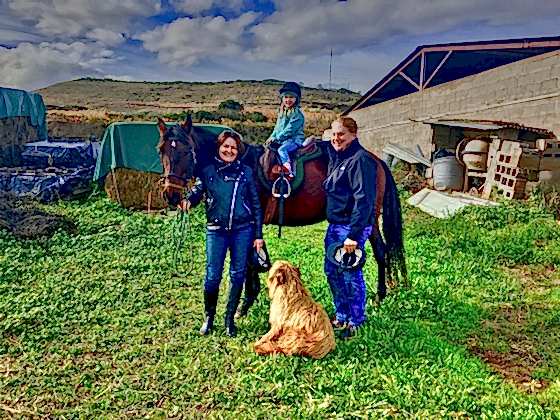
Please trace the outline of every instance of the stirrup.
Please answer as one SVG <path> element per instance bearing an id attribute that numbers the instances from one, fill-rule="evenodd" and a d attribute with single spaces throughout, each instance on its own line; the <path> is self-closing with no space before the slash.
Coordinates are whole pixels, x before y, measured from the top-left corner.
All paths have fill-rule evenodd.
<path id="1" fill-rule="evenodd" d="M 285 176 L 281 176 L 275 180 L 272 186 L 272 196 L 276 198 L 280 198 L 281 197 L 285 199 L 287 199 L 291 194 L 291 190 L 292 192 L 290 181 Z M 286 183 L 287 187 L 287 192 L 283 193 L 279 192 L 281 191 L 280 189 L 281 185 L 282 184 L 278 185 L 279 182 L 283 182 Z"/>

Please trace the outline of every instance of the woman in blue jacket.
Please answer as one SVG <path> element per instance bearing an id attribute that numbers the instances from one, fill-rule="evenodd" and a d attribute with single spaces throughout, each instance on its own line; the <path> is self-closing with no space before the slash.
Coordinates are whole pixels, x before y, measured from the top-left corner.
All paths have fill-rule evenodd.
<path id="1" fill-rule="evenodd" d="M 206 335 L 212 332 L 220 284 L 227 250 L 230 250 L 230 289 L 225 318 L 226 334 L 231 337 L 236 335 L 234 316 L 241 297 L 246 271 L 247 259 L 252 246 L 259 250 L 264 244 L 262 233 L 262 213 L 252 169 L 241 163 L 239 159 L 243 151 L 243 144 L 238 134 L 231 131 L 224 131 L 217 138 L 217 155 L 213 163 L 204 168 L 200 177 L 181 205 L 183 210 L 187 210 L 201 202 L 205 195 L 207 223 L 206 250 L 207 261 L 204 288 L 205 319 L 199 334 Z"/>

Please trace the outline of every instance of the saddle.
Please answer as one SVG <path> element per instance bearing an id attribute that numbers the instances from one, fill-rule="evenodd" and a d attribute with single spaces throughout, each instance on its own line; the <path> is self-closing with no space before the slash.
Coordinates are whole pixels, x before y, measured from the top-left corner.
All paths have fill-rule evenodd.
<path id="1" fill-rule="evenodd" d="M 317 145 L 317 139 L 311 137 L 305 140 L 303 147 L 298 149 L 292 159 L 296 176 L 290 183 L 292 192 L 297 190 L 303 182 L 304 178 L 304 167 L 306 162 L 320 156 L 322 152 Z M 259 160 L 259 180 L 264 188 L 271 190 L 274 183 L 281 175 L 282 173 L 287 174 L 286 169 L 278 163 L 277 154 L 276 150 L 267 147 Z"/>

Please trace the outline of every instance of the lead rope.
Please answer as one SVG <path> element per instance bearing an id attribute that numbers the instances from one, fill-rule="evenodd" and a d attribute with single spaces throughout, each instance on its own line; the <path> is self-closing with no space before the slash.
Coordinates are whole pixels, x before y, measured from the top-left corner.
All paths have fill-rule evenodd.
<path id="1" fill-rule="evenodd" d="M 186 237 L 192 240 L 193 233 L 193 229 L 189 214 L 186 212 L 179 210 L 175 222 L 175 228 L 173 229 L 174 245 L 173 261 L 172 264 L 174 271 L 174 275 L 179 276 L 189 276 L 194 270 L 194 250 L 191 245 L 188 249 L 188 253 L 187 257 L 188 261 L 187 265 L 187 269 L 179 273 L 179 269 L 180 255 L 183 249 Z"/>
<path id="2" fill-rule="evenodd" d="M 191 219 L 188 211 L 179 210 L 175 220 L 175 228 L 173 229 L 174 243 L 175 245 L 173 257 L 173 263 L 174 275 L 178 277 L 190 275 L 194 270 L 194 250 L 192 244 L 188 249 L 188 264 L 187 269 L 180 274 L 179 271 L 179 258 L 184 246 L 185 238 L 188 237 L 192 242 L 194 229 L 192 226 Z M 180 187 L 189 190 L 192 186 L 193 180 L 190 180 L 186 187 Z"/>

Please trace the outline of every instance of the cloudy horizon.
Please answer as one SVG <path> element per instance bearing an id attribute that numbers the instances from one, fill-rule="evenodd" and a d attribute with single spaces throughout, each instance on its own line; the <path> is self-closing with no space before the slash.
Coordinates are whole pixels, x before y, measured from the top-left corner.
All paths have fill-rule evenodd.
<path id="1" fill-rule="evenodd" d="M 558 19 L 560 15 L 560 2 L 511 0 L 507 7 L 495 0 L 450 1 L 380 0 L 309 0 L 304 4 L 298 0 L 107 0 L 0 0 L 0 86 L 32 90 L 60 82 L 83 77 L 107 78 L 131 81 L 205 81 L 278 79 L 299 81 L 307 86 L 329 85 L 330 54 L 333 50 L 332 87 L 365 92 L 419 45 L 498 39 L 558 36 Z"/>

